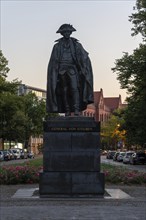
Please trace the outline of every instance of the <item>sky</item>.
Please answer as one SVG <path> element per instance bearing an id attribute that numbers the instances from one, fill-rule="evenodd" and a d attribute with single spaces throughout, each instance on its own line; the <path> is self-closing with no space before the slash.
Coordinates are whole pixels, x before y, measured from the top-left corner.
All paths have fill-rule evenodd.
<path id="1" fill-rule="evenodd" d="M 128 21 L 130 15 L 134 12 L 133 7 L 135 6 L 136 0 L 99 0 L 89 1 L 81 0 L 66 1 L 37 0 L 1 0 L 1 47 L 3 54 L 9 62 L 8 65 L 10 69 L 7 80 L 11 81 L 15 79 L 21 80 L 23 84 L 43 89 L 46 89 L 47 79 L 47 68 L 53 46 L 54 46 L 54 41 L 61 37 L 61 35 L 55 33 L 61 25 L 65 23 L 71 24 L 77 31 L 72 33 L 72 37 L 77 38 L 89 55 L 92 65 L 94 81 L 94 91 L 99 91 L 102 87 L 104 97 L 117 97 L 121 95 L 123 103 L 127 95 L 125 90 L 120 90 L 120 84 L 117 79 L 117 75 L 110 69 L 115 67 L 115 60 L 119 59 L 123 56 L 123 52 L 133 53 L 133 50 L 136 49 L 141 41 L 140 37 L 131 37 L 131 28 L 133 27 L 132 23 Z"/>

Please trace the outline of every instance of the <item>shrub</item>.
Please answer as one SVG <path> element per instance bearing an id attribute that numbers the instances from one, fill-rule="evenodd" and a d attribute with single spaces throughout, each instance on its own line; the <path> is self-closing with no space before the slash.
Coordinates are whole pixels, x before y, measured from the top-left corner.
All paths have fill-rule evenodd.
<path id="1" fill-rule="evenodd" d="M 42 167 L 37 168 L 39 167 L 25 166 L 3 166 L 0 170 L 0 183 L 3 184 L 27 184 L 38 183 L 39 181 L 39 173 Z"/>
<path id="2" fill-rule="evenodd" d="M 114 167 L 116 166 L 102 164 L 102 172 L 106 173 L 105 174 L 105 182 L 108 183 L 114 183 L 119 184 L 117 183 L 130 184 L 145 184 L 146 182 L 146 173 L 135 171 L 137 170 L 129 170 L 122 167 Z"/>
<path id="3" fill-rule="evenodd" d="M 38 159 L 32 160 L 23 164 L 12 165 L 10 166 L 7 165 L 0 168 L 0 184 L 28 184 L 39 183 L 39 173 L 43 168 L 42 166 L 43 162 L 42 157 Z M 106 183 L 117 184 L 121 184 L 119 183 L 126 184 L 146 184 L 146 173 L 139 172 L 134 170 L 134 171 L 129 170 L 119 166 L 115 166 L 107 164 L 101 164 L 101 169 L 103 173 L 104 171 L 105 177 L 105 181 Z"/>

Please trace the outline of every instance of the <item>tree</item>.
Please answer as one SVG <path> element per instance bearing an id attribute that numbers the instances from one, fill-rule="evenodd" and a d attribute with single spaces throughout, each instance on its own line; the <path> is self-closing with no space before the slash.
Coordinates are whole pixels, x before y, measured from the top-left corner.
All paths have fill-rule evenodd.
<path id="1" fill-rule="evenodd" d="M 129 16 L 129 21 L 133 23 L 134 27 L 132 29 L 132 34 L 130 35 L 134 36 L 138 34 L 141 34 L 143 37 L 144 42 L 146 39 L 146 1 L 144 0 L 137 0 L 136 3 L 136 7 L 134 7 L 135 12 L 137 9 L 137 12 L 132 14 L 133 15 Z"/>
<path id="2" fill-rule="evenodd" d="M 22 140 L 22 138 L 24 131 L 22 131 L 23 123 L 23 110 L 22 112 L 23 107 L 21 97 L 17 96 L 16 94 L 4 93 L 3 94 L 1 97 L 1 106 L 0 110 L 1 120 L 1 128 L 2 128 L 1 132 L 1 136 L 3 140 L 8 140 L 9 142 L 13 141 L 17 141 Z M 21 124 L 20 122 L 21 120 Z M 19 125 L 19 129 L 18 127 Z"/>
<path id="3" fill-rule="evenodd" d="M 132 28 L 132 36 L 136 35 L 140 33 L 143 37 L 143 42 L 145 43 L 139 45 L 139 47 L 134 50 L 132 55 L 125 52 L 122 58 L 115 61 L 115 67 L 111 69 L 117 74 L 117 79 L 119 80 L 122 89 L 127 89 L 129 96 L 127 99 L 128 107 L 125 113 L 125 121 L 127 141 L 129 142 L 129 144 L 144 146 L 146 142 L 146 46 L 145 42 L 146 38 L 146 2 L 143 0 L 137 0 L 135 10 L 138 11 L 130 16 L 130 21 L 134 24 L 134 28 Z"/>
<path id="4" fill-rule="evenodd" d="M 6 78 L 7 77 L 7 73 L 8 73 L 10 69 L 9 68 L 7 65 L 8 65 L 8 61 L 7 60 L 3 55 L 2 51 L 0 49 L 0 77 L 2 77 Z"/>
<path id="5" fill-rule="evenodd" d="M 0 126 L 1 128 L 0 133 L 0 137 L 2 141 L 2 146 L 5 140 L 6 140 L 10 142 L 11 143 L 12 141 L 17 142 L 21 142 L 25 143 L 25 146 L 28 146 L 28 142 L 31 135 L 33 135 L 38 136 L 42 134 L 43 130 L 43 118 L 44 120 L 46 114 L 45 111 L 45 103 L 43 100 L 39 100 L 36 96 L 35 94 L 30 94 L 23 96 L 19 96 L 17 95 L 18 87 L 20 83 L 17 79 L 10 82 L 6 80 L 9 70 L 8 66 L 8 62 L 4 56 L 3 55 L 1 50 L 0 53 L 0 107 L 1 105 L 0 112 Z"/>
<path id="6" fill-rule="evenodd" d="M 25 145 L 27 148 L 29 140 L 29 139 L 31 135 L 38 136 L 43 134 L 43 120 L 45 119 L 46 115 L 46 105 L 44 100 L 39 100 L 36 96 L 36 95 L 32 93 L 26 94 L 28 95 L 23 96 L 23 109 L 25 117 Z"/>
<path id="7" fill-rule="evenodd" d="M 4 56 L 1 50 L 0 51 L 0 95 L 3 95 L 3 93 L 11 93 L 15 94 L 17 90 L 17 87 L 20 82 L 16 81 L 18 80 L 16 79 L 11 82 L 6 81 L 7 75 L 9 71 L 10 70 L 8 66 L 8 62 L 6 58 Z"/>
<path id="8" fill-rule="evenodd" d="M 7 139 L 7 136 L 10 135 L 9 130 L 10 129 L 9 124 L 13 115 L 17 114 L 16 113 L 17 106 L 19 106 L 17 101 L 19 99 L 17 95 L 16 96 L 17 87 L 20 82 L 19 82 L 16 80 L 10 82 L 6 80 L 8 72 L 9 72 L 8 63 L 7 59 L 4 56 L 1 50 L 0 53 L 0 126 L 1 128 L 0 133 L 0 137 L 2 141 L 2 146 L 5 139 Z"/>
<path id="9" fill-rule="evenodd" d="M 124 142 L 124 145 L 126 141 L 125 134 L 125 122 L 124 118 L 125 110 L 121 109 L 117 109 L 119 110 L 115 110 L 108 121 L 103 124 L 101 128 L 102 140 L 102 146 L 103 144 L 107 145 L 108 148 L 115 148 L 115 150 L 120 142 L 121 144 L 120 148 L 121 147 L 122 147 Z"/>
<path id="10" fill-rule="evenodd" d="M 1 138 L 10 142 L 23 142 L 26 148 L 28 146 L 29 138 L 33 135 L 37 137 L 37 136 L 42 135 L 43 131 L 43 121 L 45 117 L 45 109 L 46 109 L 44 101 L 37 98 L 35 94 L 28 94 L 24 96 L 20 96 L 13 94 L 3 94 L 1 101 L 1 103 L 0 114 L 3 119 L 1 122 L 2 126 L 1 133 Z"/>

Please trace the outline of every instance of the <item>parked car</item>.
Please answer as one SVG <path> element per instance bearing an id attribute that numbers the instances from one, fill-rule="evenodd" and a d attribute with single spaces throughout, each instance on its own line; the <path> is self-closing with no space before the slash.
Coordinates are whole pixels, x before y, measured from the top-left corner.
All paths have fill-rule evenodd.
<path id="1" fill-rule="evenodd" d="M 116 151 L 108 151 L 106 158 L 109 159 L 113 159 L 114 154 L 115 156 Z"/>
<path id="2" fill-rule="evenodd" d="M 113 160 L 116 161 L 117 161 L 117 158 L 120 152 L 116 152 L 113 157 Z"/>
<path id="3" fill-rule="evenodd" d="M 28 158 L 28 154 L 26 150 L 22 149 L 20 151 L 21 153 L 20 158 L 23 159 L 27 159 Z"/>
<path id="4" fill-rule="evenodd" d="M 10 159 L 12 160 L 15 159 L 15 156 L 12 150 L 10 148 L 8 151 L 10 155 Z"/>
<path id="5" fill-rule="evenodd" d="M 103 155 L 107 155 L 107 151 L 105 150 L 104 150 L 100 153 Z"/>
<path id="6" fill-rule="evenodd" d="M 28 154 L 28 158 L 33 159 L 34 157 L 34 153 L 32 152 L 28 152 L 27 156 Z"/>
<path id="7" fill-rule="evenodd" d="M 4 154 L 2 150 L 0 150 L 0 161 L 3 161 L 4 159 Z"/>
<path id="8" fill-rule="evenodd" d="M 126 164 L 130 163 L 130 158 L 132 155 L 133 154 L 136 152 L 132 151 L 128 151 L 124 154 L 126 155 L 123 157 L 123 163 Z"/>
<path id="9" fill-rule="evenodd" d="M 21 155 L 20 149 L 16 148 L 12 148 L 14 149 L 10 149 L 12 150 L 14 154 L 14 158 L 16 159 L 20 159 Z"/>
<path id="10" fill-rule="evenodd" d="M 8 161 L 9 159 L 10 161 L 11 156 L 10 158 L 10 154 L 8 150 L 3 150 L 4 158 L 4 160 Z"/>
<path id="11" fill-rule="evenodd" d="M 117 155 L 117 160 L 118 162 L 122 162 L 123 160 L 124 155 L 125 157 L 125 152 L 120 152 L 118 156 Z"/>
<path id="12" fill-rule="evenodd" d="M 137 152 L 133 154 L 132 154 L 130 158 L 130 164 L 134 164 L 132 165 L 138 164 L 142 164 L 146 163 L 146 154 L 143 152 Z"/>

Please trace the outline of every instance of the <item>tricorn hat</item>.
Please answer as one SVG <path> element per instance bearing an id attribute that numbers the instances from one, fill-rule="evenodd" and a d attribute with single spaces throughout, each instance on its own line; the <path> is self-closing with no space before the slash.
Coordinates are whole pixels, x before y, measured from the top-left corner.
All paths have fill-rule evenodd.
<path id="1" fill-rule="evenodd" d="M 61 25 L 59 29 L 58 29 L 56 33 L 62 33 L 64 31 L 71 31 L 72 32 L 77 30 L 71 25 L 69 24 L 64 24 L 62 25 Z"/>

